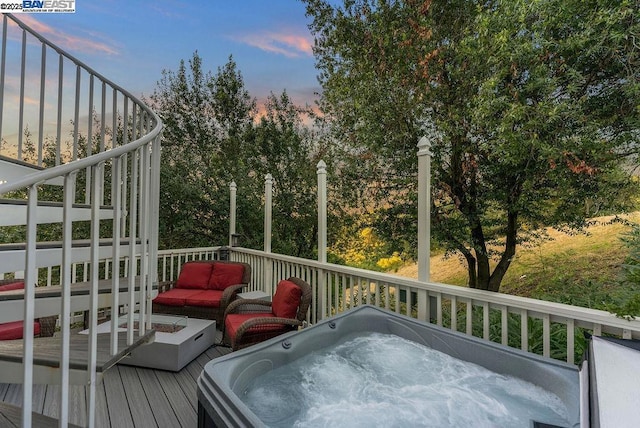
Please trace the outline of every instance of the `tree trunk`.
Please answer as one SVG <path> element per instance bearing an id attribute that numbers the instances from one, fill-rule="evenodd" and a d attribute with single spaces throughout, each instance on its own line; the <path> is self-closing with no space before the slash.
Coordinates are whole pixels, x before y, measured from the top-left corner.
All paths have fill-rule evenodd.
<path id="1" fill-rule="evenodd" d="M 487 289 L 495 292 L 499 291 L 501 283 L 516 253 L 517 221 L 517 213 L 515 212 L 509 211 L 507 215 L 507 228 L 505 249 L 499 262 L 492 274 Z"/>

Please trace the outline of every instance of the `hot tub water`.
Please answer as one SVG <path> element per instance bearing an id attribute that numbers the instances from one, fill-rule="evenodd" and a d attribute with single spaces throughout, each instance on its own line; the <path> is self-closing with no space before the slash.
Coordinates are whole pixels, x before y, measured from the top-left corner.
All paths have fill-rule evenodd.
<path id="1" fill-rule="evenodd" d="M 341 344 L 315 352 L 257 377 L 247 387 L 240 399 L 267 425 L 273 427 L 347 426 L 356 427 L 384 426 L 463 427 L 530 427 L 532 420 L 560 426 L 568 426 L 566 407 L 557 396 L 537 386 L 519 379 L 495 373 L 475 364 L 463 361 L 398 336 L 378 333 L 365 333 L 344 340 Z"/>

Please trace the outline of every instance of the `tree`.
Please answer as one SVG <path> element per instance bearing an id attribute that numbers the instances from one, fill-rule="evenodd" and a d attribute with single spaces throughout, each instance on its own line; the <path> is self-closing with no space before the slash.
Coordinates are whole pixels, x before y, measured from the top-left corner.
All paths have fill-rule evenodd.
<path id="1" fill-rule="evenodd" d="M 416 216 L 413 187 L 406 185 L 407 179 L 415 181 L 415 145 L 421 135 L 427 135 L 433 143 L 432 233 L 449 251 L 458 251 L 466 259 L 470 287 L 497 291 L 519 244 L 532 238 L 531 231 L 544 224 L 575 231 L 585 225 L 592 203 L 620 209 L 621 198 L 615 198 L 630 182 L 622 171 L 625 161 L 637 151 L 640 89 L 638 2 L 627 1 L 531 0 L 497 1 L 445 0 L 346 0 L 341 8 L 322 0 L 305 0 L 316 39 L 315 52 L 323 90 L 322 108 L 336 126 L 336 133 L 357 157 L 364 158 L 380 172 L 375 182 L 385 217 L 398 211 L 406 223 L 415 223 Z M 376 176 L 364 173 L 366 180 Z"/>
<path id="2" fill-rule="evenodd" d="M 229 184 L 234 180 L 238 181 L 247 176 L 244 162 L 245 142 L 243 135 L 251 125 L 255 104 L 245 88 L 242 76 L 231 57 L 226 65 L 218 70 L 216 75 L 202 71 L 202 58 L 195 52 L 188 66 L 182 60 L 176 72 L 164 70 L 151 99 L 153 104 L 164 123 L 161 163 L 160 226 L 161 246 L 169 248 L 207 246 L 214 242 L 226 242 L 224 237 L 228 236 Z"/>

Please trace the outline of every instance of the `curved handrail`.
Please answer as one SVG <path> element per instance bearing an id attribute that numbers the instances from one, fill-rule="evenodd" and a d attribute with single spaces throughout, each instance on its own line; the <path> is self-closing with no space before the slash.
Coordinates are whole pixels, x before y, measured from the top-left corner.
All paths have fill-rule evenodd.
<path id="1" fill-rule="evenodd" d="M 3 14 L 6 18 L 10 19 L 20 27 L 38 40 L 82 69 L 90 75 L 95 77 L 112 88 L 120 92 L 150 116 L 155 126 L 145 135 L 124 145 L 109 149 L 99 153 L 93 154 L 85 158 L 79 159 L 60 165 L 26 175 L 20 179 L 5 183 L 0 185 L 0 195 L 6 193 L 34 185 L 52 178 L 59 177 L 80 169 L 92 166 L 132 151 L 148 143 L 160 135 L 163 126 L 162 121 L 156 113 L 135 96 L 62 49 L 44 38 L 34 30 L 11 14 Z"/>

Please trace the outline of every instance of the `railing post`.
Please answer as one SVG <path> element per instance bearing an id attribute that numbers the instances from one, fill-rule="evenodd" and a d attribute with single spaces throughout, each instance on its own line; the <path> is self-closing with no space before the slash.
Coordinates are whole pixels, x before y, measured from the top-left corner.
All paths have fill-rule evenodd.
<path id="1" fill-rule="evenodd" d="M 318 261 L 322 263 L 327 263 L 327 178 L 326 163 L 321 159 L 317 165 L 318 219 Z M 319 269 L 318 274 L 319 300 L 320 304 L 319 311 L 321 320 L 329 313 L 326 300 L 327 291 L 326 289 L 327 285 L 326 276 L 324 269 Z"/>
<path id="2" fill-rule="evenodd" d="M 269 254 L 271 253 L 272 223 L 272 193 L 273 179 L 271 174 L 267 174 L 265 177 L 265 204 L 264 227 L 264 249 L 265 253 Z M 273 268 L 272 261 L 269 259 L 265 261 L 264 270 L 264 290 L 268 295 L 273 295 L 273 283 L 272 272 Z"/>
<path id="3" fill-rule="evenodd" d="M 418 219 L 418 281 L 427 282 L 430 280 L 430 207 L 431 197 L 430 193 L 431 157 L 431 145 L 427 138 L 423 136 L 418 143 Z M 418 294 L 418 319 L 425 319 L 427 312 L 427 292 L 422 292 Z M 432 309 L 429 313 L 434 314 Z"/>
<path id="4" fill-rule="evenodd" d="M 230 214 L 229 237 L 229 246 L 232 247 L 234 243 L 233 241 L 233 237 L 236 233 L 236 211 L 237 185 L 233 180 L 230 184 Z"/>

